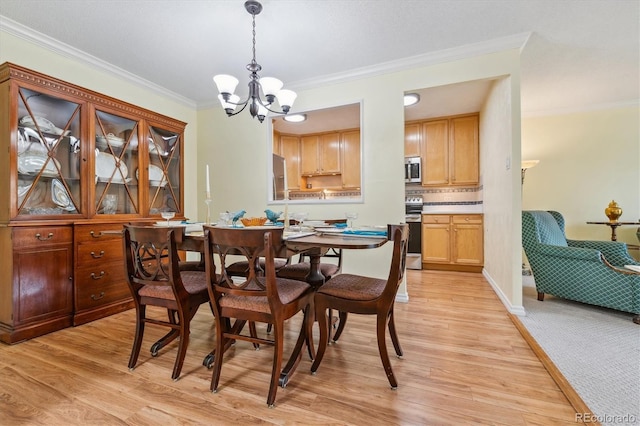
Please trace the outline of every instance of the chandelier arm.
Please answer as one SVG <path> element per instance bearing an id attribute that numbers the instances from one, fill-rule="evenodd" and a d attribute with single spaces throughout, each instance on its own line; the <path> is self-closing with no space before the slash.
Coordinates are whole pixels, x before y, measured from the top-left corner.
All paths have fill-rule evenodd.
<path id="1" fill-rule="evenodd" d="M 248 100 L 243 103 L 245 104 L 235 104 L 238 105 L 242 105 L 242 108 L 239 110 L 229 114 L 228 112 L 227 115 L 229 117 L 234 116 L 240 113 L 245 109 L 248 104 Z"/>

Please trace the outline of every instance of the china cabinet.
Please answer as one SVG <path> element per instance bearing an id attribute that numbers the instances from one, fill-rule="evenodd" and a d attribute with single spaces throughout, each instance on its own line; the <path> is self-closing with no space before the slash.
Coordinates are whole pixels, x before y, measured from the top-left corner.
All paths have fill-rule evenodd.
<path id="1" fill-rule="evenodd" d="M 0 103 L 4 112 L 0 118 L 0 243 L 4 255 L 0 261 L 0 341 L 12 343 L 129 308 L 131 304 L 123 271 L 120 233 L 124 222 L 158 218 L 163 210 L 176 211 L 176 217 L 183 217 L 183 138 L 185 123 L 10 63 L 5 63 L 0 66 Z"/>
<path id="2" fill-rule="evenodd" d="M 459 214 L 446 215 L 426 214 L 422 216 L 422 255 L 423 269 L 455 270 L 473 272 L 480 272 L 483 265 L 483 220 L 482 215 L 476 214 L 469 215 Z"/>

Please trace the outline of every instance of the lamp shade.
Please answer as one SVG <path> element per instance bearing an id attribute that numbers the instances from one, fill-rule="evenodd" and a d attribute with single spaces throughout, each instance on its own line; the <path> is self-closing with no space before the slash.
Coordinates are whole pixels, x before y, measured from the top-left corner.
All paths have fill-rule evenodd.
<path id="1" fill-rule="evenodd" d="M 262 77 L 259 81 L 265 96 L 271 95 L 276 96 L 282 87 L 284 82 L 276 78 L 270 77 Z"/>
<path id="2" fill-rule="evenodd" d="M 539 162 L 539 160 L 523 160 L 521 163 L 521 169 L 527 170 L 526 169 L 532 168 L 538 164 Z"/>
<path id="3" fill-rule="evenodd" d="M 227 101 L 223 98 L 222 94 L 219 94 L 218 97 L 224 109 L 234 111 L 240 99 L 238 95 L 231 95 L 229 99 L 229 101 Z"/>
<path id="4" fill-rule="evenodd" d="M 219 93 L 224 93 L 233 94 L 237 85 L 239 82 L 239 80 L 231 75 L 220 74 L 213 77 L 213 79 L 218 89 Z"/>
<path id="5" fill-rule="evenodd" d="M 277 93 L 277 98 L 280 105 L 283 109 L 286 107 L 290 108 L 293 104 L 297 96 L 297 94 L 293 91 L 285 89 L 281 90 Z"/>

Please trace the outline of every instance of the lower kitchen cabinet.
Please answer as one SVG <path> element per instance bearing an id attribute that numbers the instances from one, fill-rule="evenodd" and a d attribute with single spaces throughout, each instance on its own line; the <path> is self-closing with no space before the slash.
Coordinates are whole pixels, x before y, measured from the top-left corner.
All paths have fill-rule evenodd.
<path id="1" fill-rule="evenodd" d="M 452 270 L 472 272 L 481 272 L 483 265 L 483 218 L 480 214 L 468 215 L 460 214 L 446 215 L 424 214 L 422 218 L 422 255 L 423 269 Z"/>

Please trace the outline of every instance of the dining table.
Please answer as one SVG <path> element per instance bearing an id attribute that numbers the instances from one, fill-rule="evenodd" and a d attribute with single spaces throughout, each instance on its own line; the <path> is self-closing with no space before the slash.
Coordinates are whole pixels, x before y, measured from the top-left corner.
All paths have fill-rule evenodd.
<path id="1" fill-rule="evenodd" d="M 378 248 L 385 244 L 388 240 L 386 236 L 368 235 L 359 235 L 336 233 L 306 232 L 285 231 L 283 235 L 284 248 L 276 256 L 281 257 L 289 257 L 301 254 L 309 255 L 310 269 L 305 281 L 316 290 L 324 284 L 324 277 L 320 270 L 320 263 L 322 256 L 326 254 L 329 249 L 357 250 Z M 178 242 L 179 250 L 204 253 L 204 232 L 191 232 L 185 234 L 182 240 Z"/>

